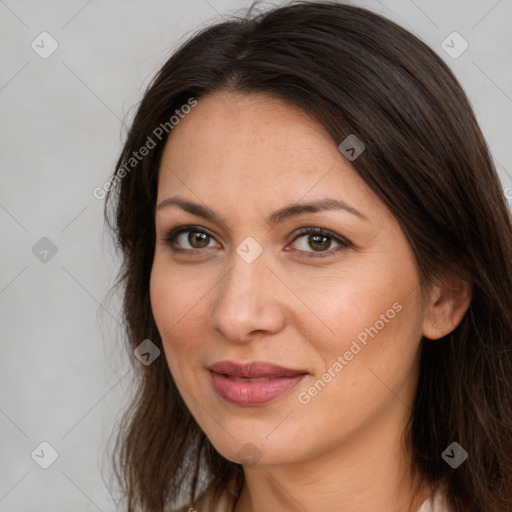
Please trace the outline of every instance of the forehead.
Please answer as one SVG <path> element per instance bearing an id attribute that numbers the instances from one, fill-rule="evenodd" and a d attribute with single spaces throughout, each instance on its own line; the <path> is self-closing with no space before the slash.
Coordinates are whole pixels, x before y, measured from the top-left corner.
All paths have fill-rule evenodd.
<path id="1" fill-rule="evenodd" d="M 268 211 L 274 206 L 303 198 L 307 200 L 321 199 L 328 196 L 349 201 L 359 209 L 380 209 L 384 207 L 355 171 L 350 163 L 340 152 L 337 144 L 321 124 L 299 107 L 265 94 L 236 94 L 224 91 L 219 91 L 198 99 L 198 105 L 174 127 L 167 141 L 161 161 L 157 202 L 172 194 L 178 193 L 209 204 L 221 201 L 256 202 L 261 206 L 268 204 Z"/>

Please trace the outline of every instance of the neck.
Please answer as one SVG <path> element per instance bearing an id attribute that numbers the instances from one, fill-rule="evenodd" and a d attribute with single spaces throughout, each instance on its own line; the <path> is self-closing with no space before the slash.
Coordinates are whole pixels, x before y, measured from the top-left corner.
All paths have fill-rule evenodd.
<path id="1" fill-rule="evenodd" d="M 327 453 L 285 465 L 253 466 L 244 469 L 245 483 L 233 512 L 264 512 L 270 510 L 322 512 L 398 511 L 403 512 L 416 512 L 433 491 L 430 485 L 413 474 L 409 452 L 402 444 L 401 431 L 395 427 L 398 423 L 405 425 L 409 409 L 397 399 L 394 411 L 390 411 L 362 431 L 357 432 L 341 446 L 335 447 Z"/>

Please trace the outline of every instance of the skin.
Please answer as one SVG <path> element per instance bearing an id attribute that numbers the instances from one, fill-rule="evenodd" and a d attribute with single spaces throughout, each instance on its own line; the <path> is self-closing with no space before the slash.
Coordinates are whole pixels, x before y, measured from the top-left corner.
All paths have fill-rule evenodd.
<path id="1" fill-rule="evenodd" d="M 472 298 L 469 286 L 450 275 L 424 299 L 420 292 L 418 269 L 414 255 L 396 219 L 357 174 L 325 129 L 301 109 L 266 95 L 217 91 L 199 99 L 196 107 L 171 132 L 161 162 L 157 202 L 176 196 L 210 207 L 224 222 L 203 218 L 173 205 L 156 210 L 155 223 L 157 239 L 150 283 L 151 304 L 170 370 L 190 411 L 217 450 L 230 461 L 245 463 L 241 450 L 248 442 L 258 448 L 255 464 L 244 464 L 245 483 L 235 512 L 262 512 L 270 510 L 321 512 L 416 511 L 432 491 L 426 482 L 409 508 L 416 480 L 410 469 L 410 456 L 401 439 L 417 387 L 421 336 L 433 339 L 446 335 L 459 324 Z M 289 368 L 306 370 L 308 374 L 298 386 L 271 403 L 250 408 L 225 402 L 213 389 L 207 365 L 226 359 L 241 361 L 270 361 Z M 298 394 L 307 391 L 349 348 L 358 335 L 377 321 L 396 302 L 403 307 L 346 365 L 307 404 L 299 403 Z M 311 201 L 328 197 L 342 200 L 366 215 L 367 221 L 343 210 L 307 212 L 272 226 L 265 220 L 270 213 L 291 203 Z M 351 242 L 342 249 L 333 238 L 310 240 L 296 231 L 303 227 L 322 227 Z M 182 234 L 171 243 L 164 240 L 172 227 L 198 225 L 212 235 L 203 239 Z M 248 264 L 235 250 L 250 235 L 264 250 L 256 260 Z M 189 250 L 189 254 L 174 252 L 173 247 Z"/>

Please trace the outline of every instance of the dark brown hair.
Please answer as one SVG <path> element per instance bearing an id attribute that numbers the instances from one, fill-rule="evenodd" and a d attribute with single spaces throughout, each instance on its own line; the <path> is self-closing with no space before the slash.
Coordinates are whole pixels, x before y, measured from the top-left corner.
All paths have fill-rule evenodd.
<path id="1" fill-rule="evenodd" d="M 325 127 L 337 145 L 352 133 L 364 142 L 366 149 L 352 164 L 354 169 L 399 221 L 415 254 L 424 291 L 440 279 L 446 270 L 473 284 L 473 299 L 459 327 L 438 341 L 422 339 L 419 384 L 406 436 L 412 450 L 413 466 L 430 484 L 445 486 L 453 512 L 511 512 L 512 501 L 512 222 L 496 169 L 465 93 L 444 61 L 415 36 L 389 20 L 363 8 L 332 2 L 296 2 L 265 12 L 254 12 L 209 26 L 190 38 L 170 57 L 150 84 L 139 106 L 115 170 L 105 206 L 105 217 L 124 259 L 115 286 L 122 286 L 124 319 L 129 354 L 147 337 L 163 351 L 149 300 L 149 282 L 155 246 L 154 218 L 159 166 L 166 135 L 158 141 L 154 131 L 192 98 L 200 102 L 206 94 L 220 89 L 245 93 L 266 93 L 301 107 Z M 132 357 L 137 386 L 133 401 L 123 417 L 116 441 L 114 466 L 130 511 L 159 512 L 176 505 L 181 495 L 192 506 L 205 485 L 213 498 L 229 489 L 234 502 L 243 484 L 243 467 L 220 456 L 197 425 L 178 392 L 164 356 L 145 366 Z M 468 460 L 453 470 L 440 455 L 455 440 L 468 452 Z M 156 143 L 146 156 L 126 166 L 133 154 L 149 142 L 148 136 Z"/>

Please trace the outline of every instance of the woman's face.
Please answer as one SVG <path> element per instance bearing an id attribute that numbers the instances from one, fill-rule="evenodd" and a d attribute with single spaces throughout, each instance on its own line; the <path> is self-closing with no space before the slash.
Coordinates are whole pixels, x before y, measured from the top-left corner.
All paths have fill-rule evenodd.
<path id="1" fill-rule="evenodd" d="M 411 249 L 395 218 L 354 171 L 350 163 L 322 126 L 296 107 L 264 95 L 217 92 L 199 99 L 196 107 L 175 126 L 167 142 L 160 167 L 156 219 L 157 240 L 150 285 L 151 304 L 171 372 L 188 408 L 217 450 L 228 459 L 241 463 L 274 464 L 309 460 L 338 448 L 354 446 L 373 434 L 397 439 L 410 412 L 418 377 L 419 349 L 426 309 L 421 298 L 418 269 Z M 273 364 L 294 371 L 286 372 L 265 364 L 250 366 L 254 362 Z M 186 228 L 165 242 L 171 230 Z M 211 372 L 212 364 L 229 361 L 235 365 L 219 365 Z"/>

